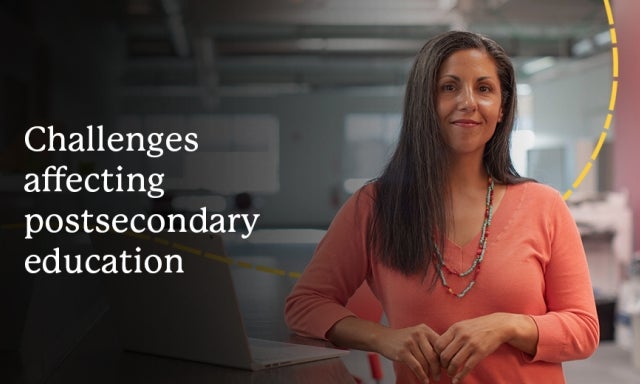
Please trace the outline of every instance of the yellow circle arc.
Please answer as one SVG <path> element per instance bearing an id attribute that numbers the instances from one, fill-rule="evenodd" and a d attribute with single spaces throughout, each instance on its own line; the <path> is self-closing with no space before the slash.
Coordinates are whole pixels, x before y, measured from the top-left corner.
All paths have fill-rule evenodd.
<path id="1" fill-rule="evenodd" d="M 575 190 L 582 182 L 591 169 L 599 154 L 608 134 L 612 119 L 615 106 L 618 87 L 618 54 L 617 37 L 612 10 L 609 0 L 603 0 L 608 22 L 612 48 L 612 82 L 608 112 L 598 141 L 594 148 L 590 158 L 572 184 L 571 188 L 567 189 L 563 195 L 563 200 L 568 200 Z"/>

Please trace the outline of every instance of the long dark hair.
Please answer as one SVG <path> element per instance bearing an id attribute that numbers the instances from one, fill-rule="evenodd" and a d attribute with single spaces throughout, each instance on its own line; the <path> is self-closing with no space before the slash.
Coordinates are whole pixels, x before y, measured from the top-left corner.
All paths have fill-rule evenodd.
<path id="1" fill-rule="evenodd" d="M 503 117 L 497 126 L 493 136 L 486 145 L 483 158 L 485 167 L 496 183 L 513 184 L 527 180 L 520 177 L 513 166 L 509 153 L 510 136 L 514 123 L 516 107 L 516 84 L 513 66 L 503 49 L 491 39 L 469 32 L 452 31 L 437 36 L 427 42 L 419 52 L 410 72 L 406 88 L 401 132 L 396 150 L 382 174 L 375 182 L 376 195 L 370 233 L 371 242 L 383 264 L 406 275 L 426 274 L 429 268 L 432 253 L 437 242 L 442 250 L 447 233 L 449 195 L 448 190 L 448 150 L 440 130 L 436 106 L 437 76 L 443 62 L 456 51 L 467 49 L 479 49 L 488 53 L 495 62 L 501 87 Z"/>

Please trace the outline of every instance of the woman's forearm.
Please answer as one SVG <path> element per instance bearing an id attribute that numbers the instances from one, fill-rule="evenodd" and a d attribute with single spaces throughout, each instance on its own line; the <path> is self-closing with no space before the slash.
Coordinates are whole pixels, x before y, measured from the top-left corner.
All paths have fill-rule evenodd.
<path id="1" fill-rule="evenodd" d="M 385 332 L 389 328 L 377 323 L 351 316 L 343 318 L 334 324 L 326 334 L 327 339 L 335 345 L 340 347 L 370 351 L 378 351 L 381 334 Z"/>
<path id="2" fill-rule="evenodd" d="M 339 346 L 377 352 L 391 360 L 404 363 L 409 367 L 420 381 L 427 382 L 429 376 L 438 381 L 440 376 L 440 360 L 432 345 L 440 336 L 425 324 L 399 329 L 391 329 L 380 324 L 353 317 L 348 317 L 339 321 L 327 332 L 326 336 L 330 341 Z"/>
<path id="3" fill-rule="evenodd" d="M 511 338 L 506 342 L 510 345 L 527 354 L 534 356 L 537 352 L 538 334 L 537 326 L 534 320 L 528 315 L 510 314 L 510 318 Z"/>

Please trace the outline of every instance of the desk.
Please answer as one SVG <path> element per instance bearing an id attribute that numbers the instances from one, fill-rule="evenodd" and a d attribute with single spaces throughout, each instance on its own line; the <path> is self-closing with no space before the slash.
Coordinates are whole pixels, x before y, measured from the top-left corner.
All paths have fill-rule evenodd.
<path id="1" fill-rule="evenodd" d="M 105 292 L 100 281 L 103 276 L 81 276 L 43 275 L 36 277 L 34 296 L 29 303 L 30 311 L 28 318 L 31 327 L 26 327 L 22 337 L 39 341 L 29 345 L 27 358 L 22 358 L 22 368 L 15 368 L 17 377 L 10 378 L 9 382 L 30 383 L 139 383 L 144 382 L 221 383 L 354 383 L 353 377 L 344 362 L 355 359 L 366 367 L 367 360 L 363 352 L 355 352 L 347 360 L 333 359 L 255 372 L 122 351 L 115 325 L 115 316 L 110 312 Z M 276 249 L 273 253 L 265 252 L 266 247 L 257 246 L 255 252 L 227 253 L 254 268 L 232 267 L 234 283 L 249 336 L 288 342 L 292 336 L 283 320 L 284 299 L 296 282 L 296 278 L 257 270 L 257 266 L 288 271 L 302 271 L 313 251 L 307 249 L 296 254 L 290 249 Z M 82 248 L 75 251 L 81 254 L 89 254 L 91 244 L 82 236 Z M 310 344 L 310 340 L 297 338 L 293 340 Z M 49 245 L 61 241 L 51 236 Z M 363 377 L 365 371 L 355 371 Z M 299 257 L 302 252 L 307 257 Z"/>
<path id="2" fill-rule="evenodd" d="M 165 383 L 312 383 L 354 383 L 353 377 L 341 359 L 337 358 L 254 372 L 182 360 L 123 351 L 116 332 L 114 316 L 105 301 L 104 311 L 74 350 L 48 378 L 46 383 L 140 383 L 144 382 Z M 235 287 L 248 335 L 252 337 L 309 344 L 321 342 L 293 336 L 284 323 L 283 316 L 284 299 L 290 291 L 296 280 L 287 276 L 262 272 L 254 268 L 236 267 L 231 268 Z M 243 256 L 242 261 L 247 265 L 257 265 L 273 268 L 296 268 L 294 261 L 286 257 Z M 362 361 L 367 362 L 363 354 Z"/>
<path id="3" fill-rule="evenodd" d="M 107 311 L 77 347 L 53 373 L 46 382 L 53 384 L 86 383 L 104 384 L 109 383 L 199 383 L 213 383 L 217 384 L 236 383 L 268 384 L 295 383 L 323 384 L 328 383 L 354 383 L 353 378 L 341 360 L 337 358 L 254 372 L 188 361 L 122 351 L 112 324 L 111 314 Z"/>

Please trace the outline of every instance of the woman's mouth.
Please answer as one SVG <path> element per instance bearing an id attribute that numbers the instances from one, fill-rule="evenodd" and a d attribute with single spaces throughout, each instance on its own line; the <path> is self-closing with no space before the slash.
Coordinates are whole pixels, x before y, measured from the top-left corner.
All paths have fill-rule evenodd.
<path id="1" fill-rule="evenodd" d="M 469 128 L 474 127 L 480 124 L 480 122 L 474 120 L 468 119 L 460 119 L 452 121 L 452 124 L 465 128 Z"/>

